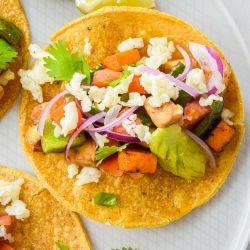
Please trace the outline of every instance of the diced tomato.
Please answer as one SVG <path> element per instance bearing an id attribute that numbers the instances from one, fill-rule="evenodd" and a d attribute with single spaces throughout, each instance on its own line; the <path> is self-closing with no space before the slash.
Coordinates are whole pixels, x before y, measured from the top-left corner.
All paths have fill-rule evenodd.
<path id="1" fill-rule="evenodd" d="M 133 49 L 128 51 L 118 53 L 114 55 L 106 57 L 103 62 L 104 66 L 109 69 L 116 71 L 122 71 L 122 66 L 134 64 L 140 60 L 140 54 L 138 50 L 137 49 Z"/>
<path id="2" fill-rule="evenodd" d="M 0 250 L 14 250 L 14 248 L 13 248 L 6 243 L 4 242 L 0 242 Z"/>
<path id="3" fill-rule="evenodd" d="M 0 225 L 5 225 L 3 226 L 7 225 L 11 225 L 11 216 L 7 215 L 4 215 L 0 217 Z"/>
<path id="4" fill-rule="evenodd" d="M 110 82 L 114 80 L 116 80 L 120 77 L 121 73 L 122 72 L 118 72 L 108 69 L 104 69 L 102 70 L 97 71 L 94 73 L 94 77 L 93 80 L 92 85 L 99 87 L 106 87 L 108 82 Z"/>
<path id="5" fill-rule="evenodd" d="M 113 129 L 114 132 L 128 135 L 127 131 L 125 129 L 122 124 L 118 124 L 120 125 L 116 125 Z M 118 117 L 123 114 L 126 110 L 128 110 L 127 106 L 126 108 L 122 109 L 123 110 L 119 113 Z M 137 117 L 137 119 L 135 121 L 137 125 L 142 124 L 140 119 Z"/>
<path id="6" fill-rule="evenodd" d="M 209 106 L 202 106 L 200 105 L 198 100 L 193 100 L 195 101 L 190 102 L 185 106 L 184 111 L 184 115 L 182 121 L 182 127 L 189 129 L 191 128 L 196 124 L 203 119 L 210 113 L 211 109 Z"/>
<path id="7" fill-rule="evenodd" d="M 99 167 L 109 173 L 114 176 L 121 176 L 123 175 L 123 171 L 121 170 L 119 170 L 118 159 L 118 154 L 115 154 L 111 156 L 106 159 L 101 163 Z"/>
<path id="8" fill-rule="evenodd" d="M 78 115 L 78 126 L 82 123 L 83 119 L 83 118 L 78 101 L 73 97 L 71 97 L 68 99 L 64 97 L 61 97 L 52 107 L 50 111 L 50 116 L 51 120 L 53 120 L 57 125 L 61 127 L 60 121 L 64 116 L 64 106 L 70 102 L 75 101 L 77 109 Z"/>
<path id="9" fill-rule="evenodd" d="M 135 75 L 131 83 L 130 83 L 128 91 L 129 93 L 133 92 L 137 92 L 141 94 L 148 94 L 147 92 L 140 83 L 140 77 L 142 76 Z"/>

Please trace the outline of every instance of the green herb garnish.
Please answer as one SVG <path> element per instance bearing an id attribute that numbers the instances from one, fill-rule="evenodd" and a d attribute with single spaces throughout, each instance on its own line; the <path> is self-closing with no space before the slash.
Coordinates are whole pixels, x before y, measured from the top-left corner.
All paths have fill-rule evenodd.
<path id="1" fill-rule="evenodd" d="M 97 166 L 101 164 L 103 160 L 112 155 L 118 152 L 120 152 L 127 148 L 127 147 L 129 143 L 128 143 L 126 144 L 125 144 L 119 147 L 115 146 L 105 146 L 101 147 L 96 151 L 95 155 L 95 159 L 97 163 L 96 166 L 97 164 Z"/>
<path id="2" fill-rule="evenodd" d="M 69 250 L 69 247 L 65 244 L 61 242 L 57 241 L 59 242 L 56 242 L 56 247 L 57 245 L 58 249 L 63 250 Z"/>
<path id="3" fill-rule="evenodd" d="M 76 53 L 72 53 L 68 51 L 66 44 L 64 41 L 59 40 L 58 42 L 53 45 L 49 45 L 48 52 L 54 57 L 47 57 L 43 59 L 45 63 L 44 65 L 47 69 L 48 71 L 48 75 L 56 80 L 61 80 L 70 81 L 76 72 L 80 73 L 84 73 L 86 77 L 85 79 L 85 83 L 89 84 L 90 82 L 90 71 L 89 66 L 86 61 L 84 57 L 82 55 L 80 56 Z"/>
<path id="4" fill-rule="evenodd" d="M 94 201 L 95 204 L 104 206 L 109 207 L 119 206 L 118 205 L 118 201 L 115 195 L 111 193 L 97 192 Z"/>
<path id="5" fill-rule="evenodd" d="M 110 86 L 114 88 L 115 87 L 120 84 L 120 82 L 124 79 L 125 79 L 132 74 L 130 72 L 128 69 L 128 66 L 123 66 L 123 71 L 119 78 L 116 80 L 112 81 L 108 83 L 106 83 Z"/>
<path id="6" fill-rule="evenodd" d="M 5 70 L 9 67 L 9 63 L 13 62 L 17 57 L 18 54 L 15 48 L 10 45 L 9 43 L 2 39 L 0 39 L 0 68 L 1 70 Z"/>

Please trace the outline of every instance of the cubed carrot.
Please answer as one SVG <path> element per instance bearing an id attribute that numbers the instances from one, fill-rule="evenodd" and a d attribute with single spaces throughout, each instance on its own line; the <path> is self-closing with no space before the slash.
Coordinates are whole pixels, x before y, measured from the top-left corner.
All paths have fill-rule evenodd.
<path id="1" fill-rule="evenodd" d="M 151 173 L 151 174 L 155 172 L 157 167 L 157 157 L 153 154 L 151 152 L 139 149 L 126 149 L 121 152 L 118 153 L 118 159 L 119 169 L 124 171 L 125 172 L 129 172 L 136 173 L 134 172 L 145 173 Z"/>
<path id="2" fill-rule="evenodd" d="M 141 57 L 139 52 L 137 49 L 133 49 L 128 51 L 118 53 L 114 55 L 106 57 L 103 62 L 104 66 L 109 69 L 111 70 L 118 71 L 118 72 L 122 71 L 122 66 L 126 65 L 130 65 L 135 63 L 139 61 Z"/>
<path id="3" fill-rule="evenodd" d="M 206 142 L 213 150 L 217 152 L 221 152 L 224 148 L 232 139 L 235 133 L 235 129 L 223 121 L 221 121 L 217 126 L 211 133 L 206 140 Z"/>
<path id="4" fill-rule="evenodd" d="M 123 175 L 123 171 L 121 170 L 119 170 L 118 159 L 118 154 L 115 154 L 111 156 L 106 159 L 101 163 L 99 167 L 109 173 L 114 176 L 121 176 Z"/>

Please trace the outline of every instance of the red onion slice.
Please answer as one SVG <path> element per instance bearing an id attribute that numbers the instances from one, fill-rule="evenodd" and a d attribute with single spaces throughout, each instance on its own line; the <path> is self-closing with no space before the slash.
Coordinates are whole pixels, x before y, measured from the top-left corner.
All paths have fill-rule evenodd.
<path id="1" fill-rule="evenodd" d="M 61 92 L 52 98 L 48 103 L 44 109 L 41 115 L 38 126 L 38 131 L 41 136 L 43 135 L 44 128 L 46 120 L 49 114 L 50 110 L 55 103 L 63 96 L 68 93 L 70 93 L 66 90 L 65 90 Z"/>
<path id="2" fill-rule="evenodd" d="M 148 73 L 156 76 L 158 75 L 162 75 L 168 79 L 172 84 L 188 93 L 189 94 L 193 97 L 196 98 L 201 94 L 194 88 L 173 77 L 158 70 L 155 70 L 151 68 L 146 66 L 143 66 L 139 68 L 139 71 L 146 73 Z"/>
<path id="3" fill-rule="evenodd" d="M 216 164 L 214 156 L 208 145 L 200 138 L 189 130 L 185 129 L 183 129 L 184 132 L 197 143 L 204 149 L 207 154 L 210 166 L 212 167 L 216 167 Z"/>
<path id="4" fill-rule="evenodd" d="M 101 127 L 96 128 L 92 129 L 94 128 L 87 128 L 86 131 L 95 132 L 102 132 L 110 130 L 117 125 L 119 125 L 123 120 L 127 118 L 135 112 L 138 108 L 138 106 L 136 106 L 131 108 L 126 111 L 116 119 L 108 124 L 105 125 Z"/>
<path id="5" fill-rule="evenodd" d="M 75 130 L 75 131 L 70 137 L 65 150 L 65 157 L 67 161 L 69 161 L 68 156 L 69 151 L 72 144 L 75 138 L 85 129 L 89 126 L 93 124 L 95 122 L 104 117 L 106 114 L 105 112 L 101 112 L 97 114 L 90 117 L 83 122 L 80 127 Z"/>
<path id="6" fill-rule="evenodd" d="M 212 47 L 206 46 L 206 48 L 209 54 L 213 57 L 216 62 L 218 67 L 218 71 L 219 71 L 223 79 L 224 75 L 224 68 L 223 63 L 219 55 Z"/>
<path id="7" fill-rule="evenodd" d="M 111 131 L 103 131 L 105 132 L 101 132 L 101 134 L 105 134 L 109 139 L 112 139 L 117 140 L 122 142 L 137 143 L 142 142 L 139 139 L 139 138 L 131 136 L 124 134 L 118 133 Z"/>
<path id="8" fill-rule="evenodd" d="M 176 45 L 176 47 L 182 55 L 185 61 L 185 69 L 183 73 L 177 77 L 178 80 L 183 81 L 185 80 L 189 72 L 192 70 L 193 66 L 192 60 L 188 53 L 180 46 L 178 45 Z"/>
<path id="9" fill-rule="evenodd" d="M 209 89 L 208 93 L 214 93 L 215 88 L 217 88 L 216 94 L 217 93 L 218 94 L 222 92 L 223 91 L 225 87 L 223 81 L 224 73 L 224 69 L 222 61 L 220 57 L 216 51 L 212 48 L 204 45 L 192 42 L 189 43 L 189 48 L 195 60 L 199 63 L 200 67 L 204 70 L 209 69 L 211 72 L 211 76 L 208 82 L 208 89 Z"/>

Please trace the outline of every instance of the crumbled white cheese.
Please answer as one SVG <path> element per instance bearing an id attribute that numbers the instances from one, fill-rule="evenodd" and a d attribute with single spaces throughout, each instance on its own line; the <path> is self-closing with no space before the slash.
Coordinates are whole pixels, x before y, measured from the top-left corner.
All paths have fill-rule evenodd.
<path id="1" fill-rule="evenodd" d="M 92 103 L 89 97 L 85 91 L 83 92 L 84 94 L 84 96 L 82 101 L 81 102 L 82 111 L 84 112 L 88 112 L 91 111 Z"/>
<path id="2" fill-rule="evenodd" d="M 115 88 L 108 86 L 110 87 L 107 87 L 105 94 L 102 101 L 98 104 L 98 108 L 103 111 L 106 108 L 110 108 L 119 104 L 120 102 L 120 98 Z"/>
<path id="3" fill-rule="evenodd" d="M 7 85 L 9 81 L 15 79 L 15 75 L 14 72 L 12 72 L 9 68 L 8 70 L 3 72 L 0 76 L 0 85 L 5 86 Z"/>
<path id="4" fill-rule="evenodd" d="M 68 91 L 80 101 L 82 101 L 84 98 L 86 94 L 84 90 L 81 87 L 81 83 L 83 79 L 85 79 L 86 76 L 84 74 L 78 73 L 74 73 L 74 74 L 70 82 L 67 84 L 65 86 Z"/>
<path id="5" fill-rule="evenodd" d="M 78 186 L 85 185 L 83 184 L 91 183 L 93 182 L 98 183 L 101 176 L 101 170 L 100 172 L 97 168 L 89 167 L 84 167 L 81 171 L 79 175 L 76 176 L 77 180 L 75 183 Z"/>
<path id="6" fill-rule="evenodd" d="M 100 103 L 103 99 L 106 92 L 106 88 L 104 87 L 98 88 L 100 87 L 94 86 L 92 86 L 89 91 L 88 93 L 89 97 L 90 100 L 96 103 Z"/>
<path id="7" fill-rule="evenodd" d="M 60 123 L 62 130 L 63 135 L 66 136 L 70 131 L 75 129 L 77 127 L 78 121 L 78 113 L 76 105 L 77 104 L 73 101 L 74 102 L 70 102 L 64 106 L 64 116 L 61 120 Z"/>
<path id="8" fill-rule="evenodd" d="M 68 178 L 71 179 L 78 174 L 78 166 L 75 164 L 70 164 L 67 169 L 68 174 Z"/>
<path id="9" fill-rule="evenodd" d="M 136 122 L 137 116 L 138 115 L 134 114 L 132 115 L 126 119 L 123 120 L 122 125 L 126 131 L 129 135 L 134 136 L 136 135 L 134 131 L 134 130 L 136 126 Z"/>
<path id="10" fill-rule="evenodd" d="M 143 106 L 146 99 L 147 98 L 143 95 L 141 95 L 137 92 L 131 92 L 133 93 L 129 93 L 129 100 L 126 102 L 122 102 L 122 105 L 125 106 L 130 107 L 139 106 Z"/>
<path id="11" fill-rule="evenodd" d="M 232 120 L 231 119 L 234 115 L 234 113 L 228 109 L 224 108 L 221 115 L 222 120 L 226 123 L 231 126 L 234 124 Z"/>
<path id="12" fill-rule="evenodd" d="M 118 94 L 124 94 L 128 92 L 129 85 L 130 85 L 133 80 L 134 76 L 134 74 L 129 75 L 127 78 L 125 78 L 121 79 L 120 83 L 115 87 L 114 86 L 114 91 Z"/>
<path id="13" fill-rule="evenodd" d="M 20 189 L 21 191 L 21 186 L 24 182 L 24 179 L 22 178 L 17 179 L 17 180 L 10 182 L 2 180 L 0 180 L 0 202 L 2 205 L 6 205 L 10 202 L 19 199 Z"/>
<path id="14" fill-rule="evenodd" d="M 39 45 L 35 44 L 31 44 L 29 45 L 29 49 L 30 55 L 31 55 L 33 59 L 43 59 L 45 57 L 51 57 L 51 54 L 50 54 L 42 49 Z"/>
<path id="15" fill-rule="evenodd" d="M 54 131 L 54 136 L 57 138 L 61 136 L 62 134 L 63 136 L 63 133 L 61 127 L 59 126 L 58 125 L 56 122 L 52 121 L 52 125 L 54 125 L 55 126 Z"/>
<path id="16" fill-rule="evenodd" d="M 14 239 L 11 233 L 7 233 L 6 230 L 5 226 L 1 225 L 0 228 L 0 237 L 1 237 L 5 240 L 11 243 L 14 242 Z"/>
<path id="17" fill-rule="evenodd" d="M 205 75 L 203 70 L 198 68 L 194 68 L 196 69 L 192 69 L 191 72 L 188 73 L 186 80 L 186 84 L 194 88 L 200 92 L 201 94 L 209 92 L 208 91 L 206 83 Z"/>
<path id="18" fill-rule="evenodd" d="M 179 92 L 178 88 L 177 88 L 162 74 L 160 74 L 156 76 L 152 75 L 153 74 L 143 73 L 140 79 L 140 83 L 144 88 L 146 91 L 152 95 L 148 99 L 149 104 L 153 107 L 159 107 L 163 104 L 170 101 L 170 99 L 174 99 L 178 98 Z"/>
<path id="19" fill-rule="evenodd" d="M 26 208 L 26 204 L 23 201 L 19 200 L 14 200 L 11 205 L 6 207 L 5 211 L 6 211 L 7 214 L 11 216 L 15 216 L 17 219 L 21 219 L 22 220 L 30 216 L 30 211 Z"/>
<path id="20" fill-rule="evenodd" d="M 122 123 L 122 125 L 128 134 L 132 136 L 136 136 L 141 140 L 139 141 L 149 143 L 149 141 L 151 134 L 149 130 L 149 127 L 141 124 L 136 124 L 137 115 L 135 114 L 134 114 L 129 117 L 130 118 L 125 119 Z"/>
<path id="21" fill-rule="evenodd" d="M 109 142 L 109 139 L 105 136 L 107 135 L 102 135 L 98 133 L 95 133 L 96 143 L 97 143 L 99 147 L 103 147 L 105 144 Z"/>
<path id="22" fill-rule="evenodd" d="M 199 104 L 202 106 L 208 106 L 212 105 L 213 101 L 223 101 L 223 97 L 222 96 L 214 95 L 215 94 L 211 95 L 208 97 L 201 97 L 199 101 Z"/>
<path id="23" fill-rule="evenodd" d="M 172 58 L 172 54 L 174 53 L 175 49 L 174 44 L 172 41 L 168 42 L 167 38 L 163 37 L 157 37 L 155 38 L 151 38 L 149 41 L 150 44 L 149 45 L 147 50 L 149 58 L 146 58 L 145 63 L 145 65 L 150 67 L 154 69 L 158 69 L 161 65 L 165 63 L 170 59 Z"/>
<path id="24" fill-rule="evenodd" d="M 89 42 L 89 38 L 85 38 L 84 41 L 84 51 L 83 51 L 85 55 L 91 55 L 92 47 L 91 43 Z"/>
<path id="25" fill-rule="evenodd" d="M 149 142 L 151 136 L 151 132 L 150 134 L 149 128 L 150 127 L 146 126 L 139 124 L 140 125 L 136 125 L 136 128 L 135 126 L 134 131 L 137 136 L 140 140 L 142 142 L 150 143 Z"/>
<path id="26" fill-rule="evenodd" d="M 52 82 L 53 80 L 54 79 L 48 76 L 46 68 L 44 67 L 44 63 L 43 58 L 48 56 L 52 56 L 50 54 L 42 50 L 38 45 L 32 44 L 29 47 L 30 53 L 35 60 L 36 58 L 36 60 L 32 69 L 26 70 L 20 69 L 18 73 L 20 77 L 20 81 L 22 85 L 23 88 L 29 91 L 30 91 L 34 98 L 36 100 L 40 103 L 44 102 L 43 101 L 43 97 L 41 85 L 47 82 Z"/>
<path id="27" fill-rule="evenodd" d="M 121 52 L 127 51 L 130 50 L 137 48 L 140 49 L 138 48 L 143 48 L 144 46 L 143 38 L 130 38 L 126 40 L 125 40 L 118 45 L 117 49 Z"/>

